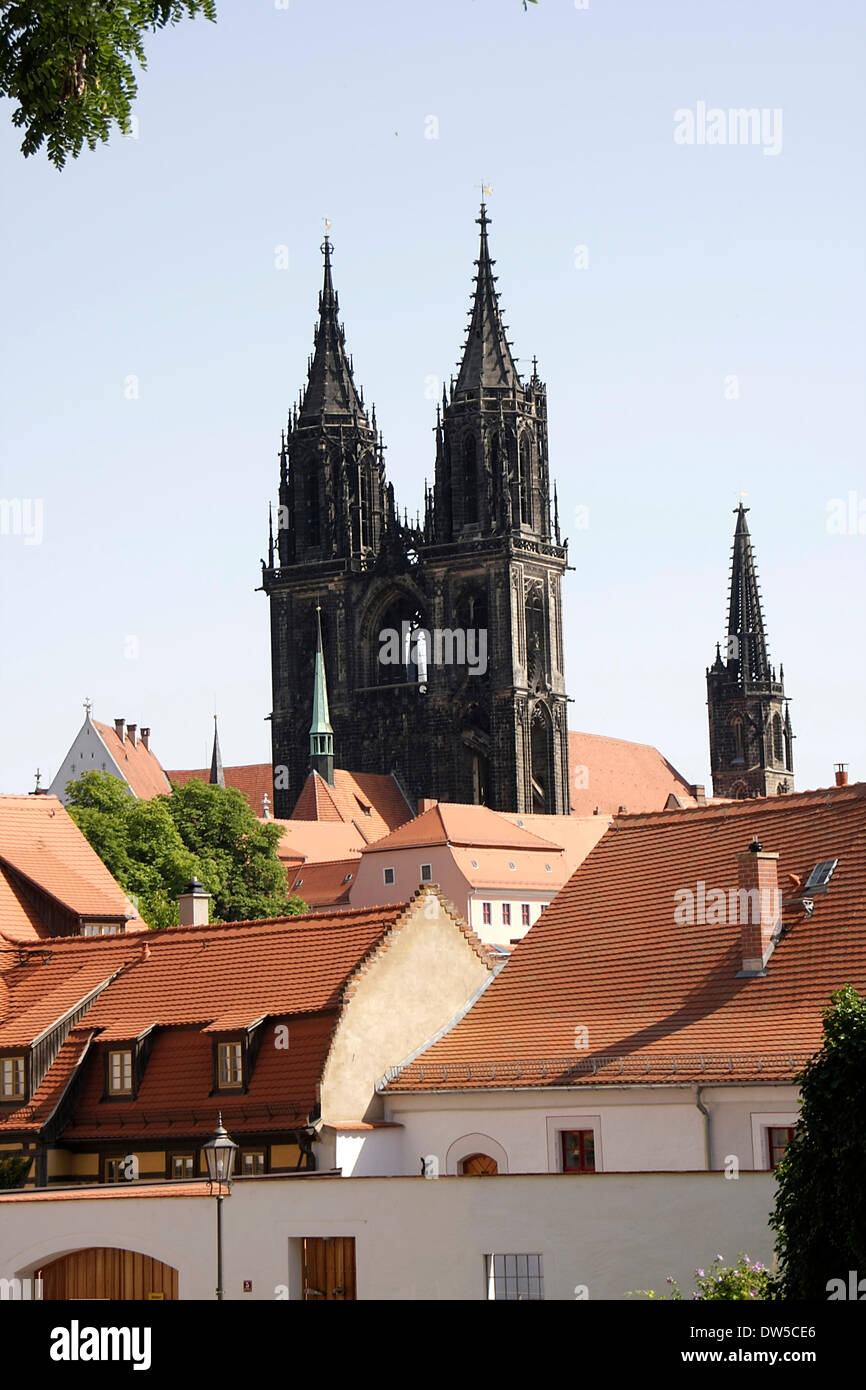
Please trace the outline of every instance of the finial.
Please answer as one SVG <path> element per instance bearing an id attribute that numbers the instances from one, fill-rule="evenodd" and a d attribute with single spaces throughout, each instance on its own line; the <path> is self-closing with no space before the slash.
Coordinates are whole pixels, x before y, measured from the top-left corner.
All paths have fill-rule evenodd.
<path id="1" fill-rule="evenodd" d="M 41 772 L 38 767 L 35 774 L 35 790 L 37 793 L 40 789 L 41 776 Z"/>
<path id="2" fill-rule="evenodd" d="M 84 707 L 87 719 L 91 718 L 90 717 L 92 707 L 92 703 L 90 699 L 86 697 L 84 703 Z"/>
<path id="3" fill-rule="evenodd" d="M 274 540 L 273 529 L 272 504 L 269 503 L 269 568 L 273 569 L 274 565 Z"/>

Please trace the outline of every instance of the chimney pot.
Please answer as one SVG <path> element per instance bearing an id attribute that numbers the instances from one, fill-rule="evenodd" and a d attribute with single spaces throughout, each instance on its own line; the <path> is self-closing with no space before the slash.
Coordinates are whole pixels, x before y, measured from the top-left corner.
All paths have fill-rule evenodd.
<path id="1" fill-rule="evenodd" d="M 184 893 L 179 896 L 179 925 L 184 926 L 192 926 L 207 925 L 209 921 L 209 905 L 212 896 L 207 893 L 203 885 L 197 878 L 193 877 Z"/>
<path id="2" fill-rule="evenodd" d="M 114 723 L 116 733 L 122 744 L 124 738 L 124 732 L 125 718 L 115 718 Z"/>
<path id="3" fill-rule="evenodd" d="M 142 727 L 140 731 L 140 742 L 145 748 L 149 750 L 149 745 L 150 727 Z"/>
<path id="4" fill-rule="evenodd" d="M 837 787 L 848 786 L 848 764 L 844 763 L 838 763 L 834 765 L 835 773 L 835 783 Z"/>
<path id="5" fill-rule="evenodd" d="M 127 734 L 133 746 L 136 746 L 136 737 L 137 725 L 133 723 L 129 723 L 127 726 Z"/>

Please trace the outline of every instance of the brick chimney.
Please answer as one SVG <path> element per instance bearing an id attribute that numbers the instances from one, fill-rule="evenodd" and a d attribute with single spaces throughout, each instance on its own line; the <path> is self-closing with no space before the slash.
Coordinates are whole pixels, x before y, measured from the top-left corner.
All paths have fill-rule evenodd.
<path id="1" fill-rule="evenodd" d="M 194 877 L 190 882 L 184 893 L 179 896 L 179 922 L 181 926 L 194 926 L 207 925 L 209 921 L 209 903 L 212 897 L 206 891 L 200 881 Z"/>
<path id="2" fill-rule="evenodd" d="M 762 975 L 775 944 L 773 937 L 781 918 L 781 896 L 778 883 L 778 853 L 764 851 L 756 837 L 745 852 L 737 855 L 738 871 L 738 885 L 735 914 L 731 919 L 739 922 L 741 946 L 741 975 Z"/>
<path id="3" fill-rule="evenodd" d="M 705 805 L 706 801 L 705 784 L 695 784 L 691 788 L 691 792 L 698 805 Z"/>
<path id="4" fill-rule="evenodd" d="M 114 723 L 115 731 L 122 744 L 124 739 L 124 731 L 125 719 L 121 718 L 115 718 Z"/>
<path id="5" fill-rule="evenodd" d="M 844 763 L 839 763 L 834 765 L 835 775 L 835 786 L 840 787 L 848 785 L 848 765 Z"/>
<path id="6" fill-rule="evenodd" d="M 136 737 L 137 725 L 130 722 L 127 726 L 127 734 L 133 746 L 136 746 Z"/>
<path id="7" fill-rule="evenodd" d="M 149 750 L 149 744 L 150 728 L 143 726 L 140 731 L 140 741 L 146 750 Z"/>

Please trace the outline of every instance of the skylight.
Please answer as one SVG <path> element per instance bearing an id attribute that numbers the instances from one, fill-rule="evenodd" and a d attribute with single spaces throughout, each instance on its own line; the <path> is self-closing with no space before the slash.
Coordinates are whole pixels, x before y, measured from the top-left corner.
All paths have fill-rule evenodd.
<path id="1" fill-rule="evenodd" d="M 838 859 L 820 861 L 812 870 L 802 890 L 804 895 L 808 893 L 814 894 L 826 891 L 830 880 L 838 863 Z"/>

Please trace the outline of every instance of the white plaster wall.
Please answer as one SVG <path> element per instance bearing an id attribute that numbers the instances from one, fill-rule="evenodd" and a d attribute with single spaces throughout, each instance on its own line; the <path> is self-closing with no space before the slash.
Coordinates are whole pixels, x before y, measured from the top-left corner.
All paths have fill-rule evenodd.
<path id="1" fill-rule="evenodd" d="M 559 1130 L 591 1127 L 595 1133 L 597 1167 L 604 1172 L 696 1172 L 706 1169 L 704 1117 L 696 1106 L 696 1086 L 623 1088 L 585 1087 L 545 1091 L 410 1095 L 386 1094 L 385 1117 L 403 1125 L 403 1148 L 412 1173 L 421 1154 L 437 1156 L 442 1172 L 448 1171 L 447 1156 L 452 1146 L 466 1134 L 487 1134 L 506 1152 L 509 1173 L 545 1173 L 561 1171 Z M 797 1112 L 796 1089 L 792 1086 L 702 1087 L 701 1101 L 710 1113 L 712 1168 L 722 1170 L 728 1157 L 734 1155 L 741 1171 L 767 1167 L 763 1126 L 794 1124 Z"/>
<path id="2" fill-rule="evenodd" d="M 66 788 L 69 781 L 76 780 L 87 771 L 103 771 L 121 780 L 125 780 L 120 768 L 105 746 L 89 719 L 81 728 L 48 790 L 66 805 Z M 74 762 L 76 771 L 71 771 Z"/>
<path id="3" fill-rule="evenodd" d="M 770 1263 L 773 1243 L 766 1219 L 773 1203 L 773 1178 L 768 1174 L 745 1174 L 735 1183 L 718 1174 L 539 1176 L 344 1179 L 327 1176 L 252 1179 L 237 1184 L 224 1204 L 224 1278 L 227 1300 L 270 1300 L 281 1287 L 298 1295 L 297 1241 L 304 1236 L 349 1235 L 356 1240 L 357 1288 L 359 1300 L 485 1300 L 485 1256 L 494 1253 L 532 1253 L 542 1255 L 547 1300 L 574 1300 L 576 1286 L 586 1286 L 589 1299 L 619 1299 L 640 1287 L 664 1291 L 667 1274 L 690 1291 L 693 1272 L 719 1252 L 732 1261 L 740 1250 Z M 66 1200 L 0 1202 L 0 1277 L 24 1277 L 55 1254 L 92 1245 L 138 1249 L 178 1267 L 180 1298 L 212 1298 L 215 1284 L 215 1203 L 209 1198 L 83 1200 L 74 1196 Z M 242 1293 L 245 1278 L 254 1282 L 251 1294 Z"/>

